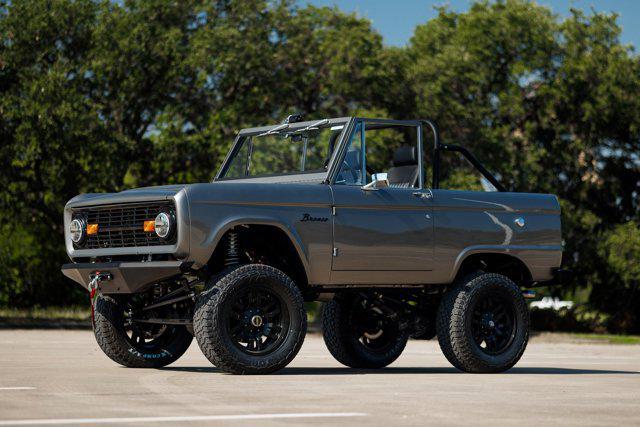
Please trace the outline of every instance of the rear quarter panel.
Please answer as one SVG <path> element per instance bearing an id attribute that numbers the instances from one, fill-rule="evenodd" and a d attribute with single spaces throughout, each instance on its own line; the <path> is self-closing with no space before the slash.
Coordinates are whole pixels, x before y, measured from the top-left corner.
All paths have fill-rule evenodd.
<path id="1" fill-rule="evenodd" d="M 517 257 L 528 267 L 534 281 L 541 281 L 551 279 L 553 273 L 552 268 L 560 266 L 562 253 L 560 207 L 557 199 L 554 195 L 523 193 L 479 192 L 448 190 L 433 190 L 434 238 L 435 243 L 434 260 L 434 282 L 448 283 L 452 281 L 465 258 L 476 253 L 504 253 Z M 524 228 L 515 224 L 517 217 L 525 220 Z"/>

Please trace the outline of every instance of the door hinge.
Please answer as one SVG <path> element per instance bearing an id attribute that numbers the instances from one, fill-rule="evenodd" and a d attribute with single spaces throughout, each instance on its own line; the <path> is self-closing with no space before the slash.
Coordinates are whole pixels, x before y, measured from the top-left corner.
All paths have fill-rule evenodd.
<path id="1" fill-rule="evenodd" d="M 335 216 L 336 214 L 336 207 L 334 206 L 332 206 L 332 215 Z"/>
<path id="2" fill-rule="evenodd" d="M 338 255 L 338 248 L 335 248 L 334 246 L 332 253 L 333 257 L 337 257 Z"/>

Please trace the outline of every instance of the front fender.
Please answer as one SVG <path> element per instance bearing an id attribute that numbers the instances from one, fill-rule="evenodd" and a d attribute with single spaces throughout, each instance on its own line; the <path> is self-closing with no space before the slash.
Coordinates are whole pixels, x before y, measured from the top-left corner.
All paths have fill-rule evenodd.
<path id="1" fill-rule="evenodd" d="M 190 253 L 189 260 L 194 262 L 194 268 L 199 268 L 207 264 L 225 233 L 233 227 L 240 225 L 264 225 L 276 227 L 287 235 L 295 248 L 306 273 L 309 285 L 328 283 L 331 270 L 332 233 L 331 208 L 332 201 L 329 188 L 325 185 L 317 185 L 273 184 L 269 185 L 249 184 L 215 184 L 191 186 L 189 190 L 190 210 Z M 324 219 L 320 221 L 303 220 L 310 217 Z"/>
<path id="2" fill-rule="evenodd" d="M 300 236 L 295 229 L 287 225 L 284 218 L 279 218 L 265 215 L 259 216 L 245 216 L 237 215 L 233 217 L 226 218 L 225 222 L 221 222 L 214 225 L 204 239 L 202 249 L 197 255 L 192 251 L 193 258 L 197 265 L 203 265 L 207 263 L 220 242 L 227 231 L 239 225 L 266 225 L 276 227 L 284 232 L 290 240 L 294 246 L 307 274 L 309 269 L 309 256 Z"/>

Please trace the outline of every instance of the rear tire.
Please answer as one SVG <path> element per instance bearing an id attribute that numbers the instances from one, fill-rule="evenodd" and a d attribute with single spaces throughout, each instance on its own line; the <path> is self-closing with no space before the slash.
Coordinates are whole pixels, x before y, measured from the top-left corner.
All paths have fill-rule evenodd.
<path id="1" fill-rule="evenodd" d="M 180 358 L 188 349 L 193 339 L 192 335 L 184 326 L 176 325 L 141 325 L 135 324 L 130 327 L 125 326 L 125 311 L 123 302 L 109 295 L 98 295 L 94 307 L 94 320 L 93 324 L 94 332 L 98 345 L 106 355 L 114 361 L 126 367 L 139 368 L 158 368 L 166 366 Z M 131 328 L 136 328 L 133 333 Z"/>
<path id="2" fill-rule="evenodd" d="M 324 304 L 322 312 L 322 326 L 324 342 L 334 358 L 342 364 L 353 368 L 370 369 L 381 368 L 387 366 L 396 360 L 405 348 L 408 338 L 407 331 L 401 330 L 399 320 L 385 313 L 377 312 L 371 305 L 371 301 L 358 294 L 332 300 Z"/>
<path id="3" fill-rule="evenodd" d="M 508 278 L 499 274 L 486 273 L 473 275 L 464 279 L 445 295 L 438 310 L 437 321 L 437 334 L 440 346 L 445 356 L 453 366 L 465 372 L 480 373 L 493 373 L 506 371 L 515 365 L 521 357 L 527 345 L 529 333 L 529 313 L 526 303 L 518 286 Z"/>
<path id="4" fill-rule="evenodd" d="M 271 266 L 254 264 L 239 267 L 209 284 L 206 290 L 198 298 L 194 319 L 194 327 L 196 339 L 203 353 L 211 363 L 224 372 L 236 374 L 266 374 L 282 369 L 292 361 L 302 346 L 306 332 L 306 314 L 301 293 L 293 281 L 281 271 Z"/>

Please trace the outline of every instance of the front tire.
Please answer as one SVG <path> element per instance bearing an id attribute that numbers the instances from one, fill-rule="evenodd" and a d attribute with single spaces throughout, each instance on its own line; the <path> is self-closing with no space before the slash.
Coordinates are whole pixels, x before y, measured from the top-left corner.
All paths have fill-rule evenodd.
<path id="1" fill-rule="evenodd" d="M 160 368 L 172 363 L 182 356 L 188 349 L 193 339 L 192 335 L 183 325 L 148 325 L 136 323 L 126 324 L 125 318 L 126 303 L 123 297 L 117 299 L 108 295 L 98 295 L 94 307 L 93 328 L 98 345 L 107 356 L 117 363 L 126 367 L 139 368 Z"/>
<path id="2" fill-rule="evenodd" d="M 438 310 L 437 321 L 437 334 L 440 346 L 445 356 L 451 364 L 462 371 L 474 373 L 493 373 L 506 371 L 515 365 L 521 357 L 527 345 L 529 333 L 529 313 L 526 303 L 518 286 L 508 278 L 499 274 L 485 273 L 471 276 L 465 279 L 445 295 Z"/>
<path id="3" fill-rule="evenodd" d="M 281 271 L 271 266 L 254 264 L 238 267 L 209 285 L 207 289 L 198 298 L 194 319 L 194 327 L 196 339 L 203 353 L 211 363 L 224 372 L 236 374 L 266 374 L 282 369 L 292 361 L 302 346 L 306 332 L 306 314 L 301 293 L 292 280 Z"/>
<path id="4" fill-rule="evenodd" d="M 368 369 L 381 368 L 387 366 L 396 360 L 405 348 L 408 338 L 407 331 L 402 329 L 398 315 L 388 308 L 382 310 L 376 305 L 377 301 L 372 295 L 356 294 L 333 300 L 324 304 L 322 314 L 322 326 L 324 342 L 334 358 L 342 364 L 353 368 Z"/>

